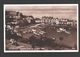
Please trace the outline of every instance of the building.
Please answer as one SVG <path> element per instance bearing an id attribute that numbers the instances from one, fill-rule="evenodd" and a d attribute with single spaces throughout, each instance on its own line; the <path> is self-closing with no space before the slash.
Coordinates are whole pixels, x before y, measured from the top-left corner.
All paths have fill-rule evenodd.
<path id="1" fill-rule="evenodd" d="M 67 19 L 61 18 L 63 19 L 55 18 L 54 18 L 50 16 L 43 16 L 41 20 L 41 23 L 46 24 L 55 25 L 68 26 L 72 26 L 77 25 L 77 21 L 75 21 Z"/>
<path id="2" fill-rule="evenodd" d="M 41 19 L 40 18 L 36 18 L 35 21 L 35 23 L 41 23 Z"/>
<path id="3" fill-rule="evenodd" d="M 26 20 L 27 20 L 29 24 L 34 23 L 35 23 L 34 17 L 32 16 L 26 16 Z"/>

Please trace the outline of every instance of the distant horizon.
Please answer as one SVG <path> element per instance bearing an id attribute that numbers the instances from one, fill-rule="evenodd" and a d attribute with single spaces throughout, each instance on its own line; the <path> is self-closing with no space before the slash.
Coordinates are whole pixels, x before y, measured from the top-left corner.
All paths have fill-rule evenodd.
<path id="1" fill-rule="evenodd" d="M 62 18 L 66 19 L 77 20 L 77 6 L 7 6 L 6 5 L 5 10 L 12 11 L 14 11 L 22 13 L 23 15 L 30 16 L 31 15 L 35 17 L 33 18 L 42 18 L 42 16 L 52 16 L 53 18 L 57 18 L 62 19 Z"/>

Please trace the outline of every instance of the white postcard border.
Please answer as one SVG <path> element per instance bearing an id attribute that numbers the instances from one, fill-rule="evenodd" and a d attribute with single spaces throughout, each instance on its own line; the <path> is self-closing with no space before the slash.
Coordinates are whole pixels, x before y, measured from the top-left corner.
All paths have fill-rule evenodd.
<path id="1" fill-rule="evenodd" d="M 4 22 L 4 51 L 5 53 L 9 53 L 22 52 L 79 52 L 79 10 L 78 9 L 79 5 L 78 4 L 4 4 L 3 9 L 4 7 L 4 12 L 3 10 L 4 15 L 3 16 L 4 20 L 3 24 Z M 5 7 L 8 6 L 75 6 L 76 5 L 77 7 L 77 50 L 28 50 L 24 51 L 26 50 L 18 51 L 6 51 L 5 48 L 5 34 L 6 36 L 5 31 Z"/>

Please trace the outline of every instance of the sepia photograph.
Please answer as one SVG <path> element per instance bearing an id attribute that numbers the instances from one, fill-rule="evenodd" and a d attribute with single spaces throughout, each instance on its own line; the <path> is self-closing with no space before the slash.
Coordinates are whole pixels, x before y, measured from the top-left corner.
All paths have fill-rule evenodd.
<path id="1" fill-rule="evenodd" d="M 4 52 L 10 52 L 8 53 L 13 52 L 79 52 L 79 25 L 78 21 L 79 23 L 78 14 L 78 4 L 4 4 Z"/>

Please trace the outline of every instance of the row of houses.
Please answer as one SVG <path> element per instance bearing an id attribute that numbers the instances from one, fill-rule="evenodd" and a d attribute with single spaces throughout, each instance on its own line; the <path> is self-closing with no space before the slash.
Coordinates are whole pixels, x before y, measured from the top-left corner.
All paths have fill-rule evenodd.
<path id="1" fill-rule="evenodd" d="M 51 17 L 43 16 L 41 20 L 41 22 L 45 24 L 58 25 L 68 25 L 73 26 L 77 26 L 77 21 L 75 20 L 65 19 L 61 18 L 63 19 L 55 18 Z"/>
<path id="2" fill-rule="evenodd" d="M 18 21 L 19 23 L 19 20 L 21 24 L 21 22 L 24 23 L 29 22 L 26 24 L 31 23 L 41 23 L 55 25 L 64 25 L 73 26 L 77 26 L 77 21 L 75 20 L 65 19 L 61 18 L 63 19 L 55 18 L 51 17 L 53 16 L 42 16 L 41 20 L 40 18 L 35 18 L 32 16 L 27 16 L 22 14 L 22 13 L 14 11 L 6 11 L 6 20 L 7 22 Z M 26 22 L 23 22 L 24 21 Z"/>

